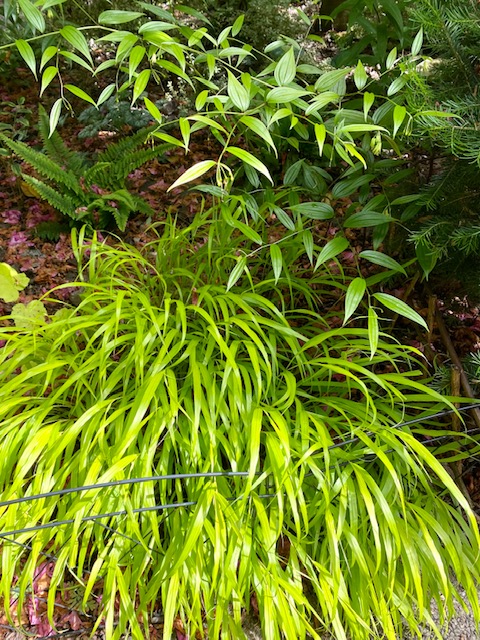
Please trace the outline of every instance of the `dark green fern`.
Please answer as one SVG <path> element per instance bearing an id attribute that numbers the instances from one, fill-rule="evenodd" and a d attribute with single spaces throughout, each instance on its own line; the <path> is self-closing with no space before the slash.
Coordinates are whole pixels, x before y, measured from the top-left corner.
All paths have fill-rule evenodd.
<path id="1" fill-rule="evenodd" d="M 69 149 L 56 131 L 49 138 L 49 126 L 47 113 L 41 107 L 39 128 L 43 143 L 43 151 L 38 151 L 21 142 L 12 140 L 0 133 L 0 139 L 11 151 L 34 169 L 36 176 L 24 175 L 24 180 L 35 190 L 39 197 L 47 201 L 68 219 L 70 226 L 86 224 L 92 227 L 107 228 L 113 224 L 123 231 L 130 216 L 135 213 L 141 213 L 147 216 L 153 215 L 154 211 L 141 197 L 128 190 L 128 177 L 132 172 L 151 160 L 160 157 L 170 145 L 146 146 L 152 127 L 146 128 L 111 145 L 103 152 L 98 155 L 94 164 L 89 163 L 84 156 Z"/>

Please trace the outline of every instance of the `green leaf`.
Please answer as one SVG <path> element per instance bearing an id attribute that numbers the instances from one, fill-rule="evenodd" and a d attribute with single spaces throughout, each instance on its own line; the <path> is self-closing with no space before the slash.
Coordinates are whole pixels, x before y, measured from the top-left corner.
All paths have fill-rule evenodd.
<path id="1" fill-rule="evenodd" d="M 393 132 L 393 136 L 394 138 L 403 122 L 406 115 L 407 111 L 405 107 L 401 105 L 396 105 L 394 109 L 393 118 L 394 129 Z"/>
<path id="2" fill-rule="evenodd" d="M 97 101 L 97 106 L 101 105 L 104 102 L 108 100 L 114 92 L 116 88 L 116 84 L 112 83 L 108 85 L 102 90 L 102 91 Z"/>
<path id="3" fill-rule="evenodd" d="M 241 257 L 237 262 L 237 263 L 230 274 L 227 285 L 227 291 L 229 291 L 236 283 L 239 279 L 246 268 L 246 264 L 247 260 L 246 257 Z"/>
<path id="4" fill-rule="evenodd" d="M 43 15 L 39 9 L 33 4 L 28 0 L 18 0 L 18 3 L 27 21 L 32 27 L 42 33 L 45 29 L 45 20 Z"/>
<path id="5" fill-rule="evenodd" d="M 55 101 L 52 107 L 49 118 L 49 129 L 50 127 L 49 138 L 53 134 L 57 126 L 60 117 L 63 100 L 60 98 Z"/>
<path id="6" fill-rule="evenodd" d="M 336 237 L 330 241 L 323 247 L 318 256 L 315 266 L 315 270 L 317 270 L 319 266 L 329 261 L 347 249 L 349 245 L 349 241 L 344 237 Z"/>
<path id="7" fill-rule="evenodd" d="M 394 80 L 390 85 L 387 91 L 387 94 L 389 97 L 397 93 L 405 86 L 406 82 L 406 78 L 404 76 L 400 76 Z"/>
<path id="8" fill-rule="evenodd" d="M 163 120 L 163 117 L 160 111 L 156 105 L 149 98 L 145 97 L 144 98 L 144 102 L 146 107 L 150 114 L 157 123 L 161 124 Z"/>
<path id="9" fill-rule="evenodd" d="M 319 93 L 330 90 L 337 85 L 338 82 L 344 80 L 347 75 L 351 70 L 350 68 L 344 68 L 340 69 L 337 69 L 323 73 L 318 79 L 315 84 L 315 90 Z"/>
<path id="10" fill-rule="evenodd" d="M 280 103 L 286 103 L 291 102 L 301 97 L 306 95 L 310 92 L 304 90 L 287 87 L 277 87 L 269 91 L 265 98 L 267 102 Z"/>
<path id="11" fill-rule="evenodd" d="M 228 146 L 225 150 L 226 151 L 242 160 L 244 162 L 248 164 L 267 177 L 273 185 L 273 181 L 267 168 L 264 164 L 253 155 L 251 153 L 237 147 Z"/>
<path id="12" fill-rule="evenodd" d="M 364 67 L 360 60 L 359 60 L 354 72 L 354 81 L 357 89 L 361 91 L 367 83 L 368 77 Z"/>
<path id="13" fill-rule="evenodd" d="M 109 10 L 102 12 L 98 18 L 98 22 L 101 24 L 110 25 L 114 25 L 123 24 L 137 19 L 145 15 L 144 13 L 140 12 L 133 11 L 113 10 Z"/>
<path id="14" fill-rule="evenodd" d="M 324 145 L 326 137 L 326 128 L 324 124 L 315 123 L 314 127 L 315 135 L 319 149 L 320 156 L 322 156 L 323 152 Z"/>
<path id="15" fill-rule="evenodd" d="M 65 58 L 72 61 L 86 69 L 91 73 L 92 71 L 92 66 L 82 58 L 78 55 L 70 51 L 62 50 L 58 53 Z M 97 70 L 98 72 L 98 67 Z"/>
<path id="16" fill-rule="evenodd" d="M 428 327 L 424 319 L 405 302 L 389 294 L 381 293 L 374 293 L 374 298 L 376 299 L 388 309 L 419 324 L 428 331 Z"/>
<path id="17" fill-rule="evenodd" d="M 363 186 L 368 184 L 374 178 L 373 174 L 366 174 L 358 177 L 350 178 L 345 179 L 338 182 L 332 189 L 332 194 L 334 198 L 342 198 L 350 195 L 354 193 Z"/>
<path id="18" fill-rule="evenodd" d="M 258 118 L 249 115 L 245 115 L 240 118 L 240 122 L 244 124 L 252 131 L 257 135 L 263 139 L 274 151 L 277 156 L 276 147 L 269 131 L 265 124 Z"/>
<path id="19" fill-rule="evenodd" d="M 66 84 L 65 87 L 66 89 L 78 97 L 87 102 L 88 102 L 96 107 L 97 105 L 95 102 L 86 92 L 79 88 L 75 86 L 70 84 Z"/>
<path id="20" fill-rule="evenodd" d="M 360 277 L 356 277 L 350 284 L 347 290 L 345 301 L 345 316 L 343 324 L 345 325 L 349 318 L 353 315 L 364 296 L 366 288 L 366 280 Z"/>
<path id="21" fill-rule="evenodd" d="M 422 47 L 423 43 L 423 28 L 421 28 L 415 37 L 412 44 L 411 51 L 412 55 L 414 56 L 418 55 Z"/>
<path id="22" fill-rule="evenodd" d="M 381 213 L 367 210 L 356 213 L 350 216 L 343 224 L 344 227 L 351 228 L 373 227 L 395 221 L 391 216 Z"/>
<path id="23" fill-rule="evenodd" d="M 368 335 L 371 353 L 371 359 L 375 354 L 378 348 L 379 334 L 379 328 L 378 317 L 373 307 L 369 307 L 368 312 Z"/>
<path id="24" fill-rule="evenodd" d="M 146 54 L 146 48 L 140 45 L 136 45 L 130 52 L 129 61 L 129 66 L 128 70 L 129 74 L 129 78 L 131 78 Z"/>
<path id="25" fill-rule="evenodd" d="M 45 90 L 58 73 L 58 68 L 53 66 L 48 66 L 44 71 L 42 75 L 40 95 L 41 96 Z"/>
<path id="26" fill-rule="evenodd" d="M 393 48 L 387 57 L 386 62 L 386 69 L 389 70 L 393 67 L 396 61 L 397 57 L 397 49 Z"/>
<path id="27" fill-rule="evenodd" d="M 177 187 L 197 179 L 203 175 L 217 164 L 214 160 L 206 160 L 197 163 L 185 171 L 167 190 L 167 192 Z"/>
<path id="28" fill-rule="evenodd" d="M 143 92 L 145 89 L 150 79 L 151 73 L 151 69 L 145 69 L 139 73 L 135 81 L 133 90 L 132 105 L 133 105 Z"/>
<path id="29" fill-rule="evenodd" d="M 26 304 L 20 303 L 13 306 L 11 314 L 17 328 L 22 329 L 34 329 L 39 326 L 44 325 L 47 315 L 46 309 L 43 303 L 39 300 L 33 300 Z"/>
<path id="30" fill-rule="evenodd" d="M 287 85 L 294 80 L 296 73 L 296 64 L 294 50 L 292 46 L 280 59 L 277 63 L 274 72 L 274 76 L 279 86 Z"/>
<path id="31" fill-rule="evenodd" d="M 270 254 L 275 281 L 276 284 L 280 277 L 282 270 L 283 266 L 283 262 L 282 253 L 280 248 L 277 243 L 270 246 Z"/>
<path id="32" fill-rule="evenodd" d="M 324 220 L 332 218 L 334 214 L 334 210 L 328 203 L 318 202 L 305 202 L 300 204 L 291 206 L 290 208 L 292 212 L 300 214 L 311 219 Z"/>
<path id="33" fill-rule="evenodd" d="M 28 66 L 32 72 L 37 80 L 36 62 L 35 55 L 32 48 L 29 43 L 24 40 L 20 39 L 15 41 L 16 46 L 21 56 Z"/>
<path id="34" fill-rule="evenodd" d="M 242 14 L 237 17 L 232 26 L 232 36 L 235 37 L 240 31 L 242 27 L 244 22 L 245 16 L 246 15 Z"/>
<path id="35" fill-rule="evenodd" d="M 373 263 L 384 267 L 388 269 L 400 272 L 406 275 L 404 268 L 395 260 L 389 256 L 381 252 L 370 250 L 366 250 L 359 253 L 359 257 L 363 258 Z"/>
<path id="36" fill-rule="evenodd" d="M 241 111 L 247 111 L 249 107 L 250 103 L 250 97 L 249 92 L 237 79 L 229 70 L 228 75 L 227 92 L 234 105 Z"/>
<path id="37" fill-rule="evenodd" d="M 57 54 L 58 50 L 59 49 L 55 46 L 50 46 L 45 49 L 45 50 L 42 55 L 40 63 L 40 70 L 42 70 L 47 63 L 51 58 Z"/>
<path id="38" fill-rule="evenodd" d="M 313 263 L 313 259 L 314 243 L 313 236 L 312 232 L 308 229 L 307 229 L 302 232 L 302 240 L 304 245 L 305 251 L 308 257 L 310 262 Z"/>
<path id="39" fill-rule="evenodd" d="M 369 112 L 375 100 L 375 96 L 374 94 L 369 92 L 365 92 L 363 98 L 363 109 L 365 120 L 366 120 Z"/>
<path id="40" fill-rule="evenodd" d="M 89 60 L 93 68 L 93 62 L 89 48 L 86 40 L 84 35 L 77 29 L 70 25 L 68 25 L 60 30 L 60 35 L 72 45 L 76 49 L 88 60 Z"/>

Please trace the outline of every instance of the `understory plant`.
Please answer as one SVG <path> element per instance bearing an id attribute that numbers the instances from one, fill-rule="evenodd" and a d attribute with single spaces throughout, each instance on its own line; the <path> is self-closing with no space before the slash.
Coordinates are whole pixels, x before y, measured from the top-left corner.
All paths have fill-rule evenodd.
<path id="1" fill-rule="evenodd" d="M 433 414 L 452 405 L 424 383 L 419 352 L 396 341 L 374 323 L 366 326 L 362 315 L 345 313 L 343 325 L 338 322 L 339 300 L 348 295 L 351 280 L 332 258 L 306 268 L 303 242 L 294 231 L 283 251 L 280 270 L 275 255 L 275 223 L 252 225 L 260 244 L 207 211 L 183 231 L 167 221 L 159 238 L 142 252 L 127 246 L 111 247 L 73 235 L 80 271 L 81 300 L 77 308 L 67 308 L 26 329 L 5 325 L 0 331 L 0 435 L 3 459 L 0 474 L 0 594 L 10 617 L 29 600 L 29 590 L 45 557 L 53 563 L 47 614 L 52 622 L 56 598 L 75 591 L 82 610 L 91 610 L 92 601 L 107 638 L 120 638 L 126 631 L 138 640 L 148 637 L 152 613 L 161 607 L 165 640 L 169 639 L 174 622 L 189 637 L 242 639 L 244 615 L 259 615 L 264 638 L 320 638 L 325 631 L 340 639 L 397 638 L 405 624 L 417 634 L 424 625 L 436 629 L 430 614 L 431 597 L 438 603 L 441 624 L 450 615 L 463 587 L 477 620 L 480 616 L 477 592 L 479 537 L 475 516 L 443 465 L 459 454 L 459 444 Z M 368 315 L 380 313 L 373 296 L 365 308 Z M 241 252 L 249 261 L 233 274 Z M 326 258 L 331 242 L 314 248 Z M 441 441 L 443 461 L 433 456 Z"/>
<path id="2" fill-rule="evenodd" d="M 131 214 L 140 213 L 150 216 L 154 215 L 154 211 L 143 198 L 131 192 L 128 188 L 128 175 L 149 161 L 160 158 L 170 144 L 145 145 L 152 128 L 145 128 L 132 135 L 123 137 L 115 143 L 109 144 L 107 149 L 99 154 L 93 163 L 81 153 L 70 150 L 56 131 L 49 135 L 48 117 L 41 107 L 40 112 L 40 131 L 44 146 L 43 151 L 38 151 L 23 142 L 15 141 L 0 133 L 0 140 L 23 161 L 31 166 L 39 177 L 22 173 L 23 180 L 32 188 L 32 193 L 47 201 L 67 218 L 71 225 L 89 224 L 90 227 L 105 228 L 114 224 L 123 231 Z"/>

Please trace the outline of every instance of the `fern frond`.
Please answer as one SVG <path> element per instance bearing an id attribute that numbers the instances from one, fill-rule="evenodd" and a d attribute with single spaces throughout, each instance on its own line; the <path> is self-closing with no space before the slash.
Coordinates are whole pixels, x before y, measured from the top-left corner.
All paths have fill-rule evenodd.
<path id="1" fill-rule="evenodd" d="M 46 200 L 53 207 L 65 215 L 73 219 L 79 219 L 79 216 L 76 211 L 78 207 L 78 202 L 74 201 L 71 197 L 65 194 L 62 194 L 43 182 L 33 177 L 24 174 L 24 180 L 35 189 L 42 199 Z"/>
<path id="2" fill-rule="evenodd" d="M 82 191 L 81 187 L 76 177 L 69 171 L 64 169 L 55 162 L 40 152 L 33 149 L 23 142 L 12 140 L 3 134 L 0 134 L 0 140 L 24 161 L 34 168 L 37 173 L 52 181 L 63 185 L 76 194 L 80 195 Z"/>
<path id="3" fill-rule="evenodd" d="M 100 153 L 97 159 L 98 162 L 116 162 L 123 159 L 128 154 L 142 146 L 147 140 L 151 133 L 158 128 L 155 124 L 140 130 L 134 134 L 123 138 L 117 142 L 109 145 L 107 149 L 104 152 Z"/>
<path id="4" fill-rule="evenodd" d="M 39 109 L 39 131 L 42 138 L 44 151 L 49 158 L 62 167 L 67 169 L 77 176 L 81 176 L 87 166 L 85 161 L 81 154 L 74 152 L 68 148 L 56 129 L 50 136 L 50 129 L 49 118 L 44 108 L 40 104 Z"/>

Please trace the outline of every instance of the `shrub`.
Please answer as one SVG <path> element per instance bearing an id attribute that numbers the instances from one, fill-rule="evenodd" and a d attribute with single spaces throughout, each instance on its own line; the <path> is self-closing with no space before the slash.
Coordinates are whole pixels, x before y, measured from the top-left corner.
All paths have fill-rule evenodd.
<path id="1" fill-rule="evenodd" d="M 325 629 L 338 638 L 397 637 L 404 620 L 416 632 L 422 624 L 434 626 L 429 613 L 430 596 L 437 600 L 443 620 L 459 597 L 452 575 L 466 588 L 476 615 L 479 539 L 475 519 L 461 493 L 422 438 L 435 432 L 430 415 L 449 403 L 422 383 L 416 351 L 354 324 L 335 328 L 334 311 L 321 311 L 325 296 L 341 296 L 349 281 L 323 267 L 309 277 L 299 269 L 297 249 L 285 250 L 282 274 L 252 240 L 230 232 L 223 221 L 205 215 L 184 231 L 167 224 L 163 236 L 142 254 L 130 247 L 111 248 L 97 243 L 74 243 L 80 260 L 90 255 L 81 273 L 84 292 L 78 308 L 68 309 L 31 329 L 1 329 L 0 432 L 3 460 L 0 488 L 2 567 L 0 587 L 7 612 L 11 586 L 15 581 L 21 609 L 43 552 L 56 557 L 48 598 L 51 617 L 56 594 L 68 574 L 87 606 L 98 583 L 103 586 L 97 624 L 104 618 L 107 637 L 119 637 L 127 628 L 135 639 L 146 637 L 152 609 L 161 602 L 166 638 L 177 615 L 187 635 L 206 632 L 209 638 L 242 638 L 242 614 L 257 606 L 266 638 L 318 638 Z M 250 255 L 249 271 L 234 282 L 230 265 L 241 249 Z M 444 463 L 456 445 L 443 447 Z M 267 236 L 269 229 L 259 224 L 255 232 Z M 409 418 L 422 421 L 418 430 Z"/>

